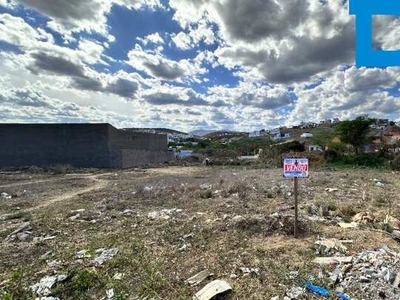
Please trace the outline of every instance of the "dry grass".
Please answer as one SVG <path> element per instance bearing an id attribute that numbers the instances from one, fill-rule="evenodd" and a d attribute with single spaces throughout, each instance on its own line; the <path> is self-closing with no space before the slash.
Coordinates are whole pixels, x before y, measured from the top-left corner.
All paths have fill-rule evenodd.
<path id="1" fill-rule="evenodd" d="M 174 168 L 121 171 L 104 174 L 89 174 L 64 177 L 47 175 L 45 183 L 36 180 L 35 174 L 28 182 L 25 174 L 3 174 L 9 184 L 25 182 L 24 186 L 18 185 L 0 188 L 0 192 L 19 193 L 25 189 L 30 192 L 9 200 L 1 199 L 0 216 L 13 215 L 0 221 L 0 237 L 4 238 L 24 221 L 31 220 L 33 237 L 55 235 L 55 239 L 38 243 L 28 242 L 5 242 L 0 249 L 0 289 L 7 293 L 7 299 L 31 299 L 32 295 L 25 290 L 47 274 L 69 274 L 68 282 L 55 285 L 52 293 L 62 299 L 99 299 L 106 296 L 106 289 L 115 288 L 116 299 L 133 299 L 137 296 L 147 296 L 162 299 L 190 299 L 207 281 L 196 287 L 185 286 L 184 280 L 202 270 L 206 269 L 215 274 L 214 278 L 227 280 L 234 290 L 228 299 L 268 299 L 273 296 L 283 296 L 288 287 L 314 277 L 314 283 L 326 285 L 324 279 L 317 279 L 320 267 L 311 263 L 315 255 L 311 247 L 318 237 L 354 239 L 350 252 L 387 244 L 397 250 L 397 245 L 388 235 L 364 228 L 356 230 L 344 230 L 332 224 L 309 221 L 307 217 L 309 205 L 327 205 L 334 215 L 348 218 L 360 211 L 373 210 L 376 216 L 383 219 L 389 208 L 387 202 L 380 201 L 383 191 L 370 180 L 376 178 L 386 181 L 385 196 L 390 198 L 391 211 L 400 212 L 397 193 L 400 174 L 366 170 L 353 170 L 311 173 L 310 179 L 300 180 L 301 238 L 293 239 L 293 197 L 292 182 L 281 177 L 280 170 L 232 168 Z M 75 259 L 75 253 L 86 248 L 92 254 L 96 249 L 118 247 L 119 253 L 101 267 L 93 267 L 88 258 L 80 262 Z M 35 206 L 59 194 L 78 191 L 94 184 L 95 179 L 106 181 L 106 188 L 81 194 L 61 202 L 55 202 L 45 208 L 34 210 Z M 241 267 L 258 268 L 260 273 L 248 275 L 241 273 Z M 149 213 L 164 211 L 163 217 L 149 218 Z M 76 220 L 70 219 L 78 209 L 86 209 Z M 61 262 L 55 269 L 48 266 L 47 262 L 55 260 Z M 125 273 L 123 280 L 112 279 L 116 273 Z M 299 275 L 293 279 L 288 275 L 292 271 L 299 271 Z M 325 188 L 339 188 L 337 192 L 327 192 Z M 51 255 L 43 260 L 42 255 L 50 251 Z M 128 208 L 132 213 L 123 214 Z M 43 180 L 43 176 L 38 174 L 38 179 Z M 170 211 L 175 208 L 182 211 Z"/>

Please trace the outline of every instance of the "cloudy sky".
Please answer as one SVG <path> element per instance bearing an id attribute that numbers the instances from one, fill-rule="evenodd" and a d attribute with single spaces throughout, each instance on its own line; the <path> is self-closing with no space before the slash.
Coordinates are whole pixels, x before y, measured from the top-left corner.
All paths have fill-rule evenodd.
<path id="1" fill-rule="evenodd" d="M 227 129 L 247 131 L 336 117 L 347 119 L 361 114 L 398 120 L 400 109 L 400 68 L 374 69 L 358 68 L 354 66 L 355 52 L 355 18 L 349 15 L 347 0 L 67 0 L 0 0 L 0 122 L 109 122 L 118 127 L 166 127 L 187 131 L 198 129 Z M 400 19 L 390 16 L 374 18 L 374 48 L 393 50 L 400 49 Z"/>

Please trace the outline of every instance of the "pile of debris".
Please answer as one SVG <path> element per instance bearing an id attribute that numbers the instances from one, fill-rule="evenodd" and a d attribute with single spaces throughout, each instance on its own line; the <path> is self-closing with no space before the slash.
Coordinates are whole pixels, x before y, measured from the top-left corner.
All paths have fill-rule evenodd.
<path id="1" fill-rule="evenodd" d="M 12 199 L 12 196 L 4 192 L 3 192 L 0 194 L 0 198 L 5 199 Z"/>
<path id="2" fill-rule="evenodd" d="M 318 254 L 334 254 L 330 257 L 318 257 L 313 262 L 323 265 L 336 265 L 333 271 L 329 273 L 329 279 L 333 287 L 336 287 L 337 292 L 351 291 L 356 294 L 362 295 L 367 299 L 398 299 L 400 296 L 400 253 L 391 250 L 385 245 L 376 249 L 363 251 L 351 256 L 342 256 L 348 251 L 344 243 L 352 241 L 326 240 L 316 242 L 316 249 Z"/>
<path id="3" fill-rule="evenodd" d="M 183 212 L 183 210 L 181 209 L 173 208 L 171 209 L 162 209 L 161 211 L 157 211 L 149 212 L 147 216 L 148 218 L 153 220 L 160 219 L 168 220 L 179 215 L 179 214 Z"/>
<path id="4" fill-rule="evenodd" d="M 275 213 L 269 216 L 257 215 L 249 216 L 245 217 L 239 216 L 234 217 L 231 221 L 226 227 L 227 230 L 233 229 L 243 231 L 254 233 L 262 233 L 266 236 L 277 235 L 293 235 L 294 231 L 294 215 L 290 214 L 285 214 Z M 311 229 L 307 220 L 299 216 L 298 223 L 298 234 L 304 234 L 309 233 Z"/>
<path id="5" fill-rule="evenodd" d="M 342 265 L 338 265 L 332 273 L 330 277 L 332 284 L 343 290 L 350 289 L 368 299 L 398 299 L 400 296 L 400 253 L 394 252 L 385 245 L 377 249 L 363 251 L 353 256 L 351 263 Z"/>

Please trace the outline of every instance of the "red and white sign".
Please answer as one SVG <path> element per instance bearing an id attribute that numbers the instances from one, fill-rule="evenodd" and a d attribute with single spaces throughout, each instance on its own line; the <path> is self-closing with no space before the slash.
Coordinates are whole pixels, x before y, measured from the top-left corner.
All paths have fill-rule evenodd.
<path id="1" fill-rule="evenodd" d="M 284 177 L 289 178 L 296 178 L 294 177 L 301 178 L 306 178 L 310 175 L 308 173 L 309 169 L 308 158 L 285 158 L 284 161 Z"/>

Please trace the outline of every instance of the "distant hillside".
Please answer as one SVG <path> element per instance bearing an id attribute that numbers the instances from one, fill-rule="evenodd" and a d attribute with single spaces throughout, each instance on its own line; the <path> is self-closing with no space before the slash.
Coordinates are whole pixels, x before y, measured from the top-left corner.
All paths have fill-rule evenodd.
<path id="1" fill-rule="evenodd" d="M 202 137 L 207 135 L 215 131 L 211 130 L 195 130 L 193 131 L 192 131 L 189 133 L 195 136 L 199 136 Z"/>
<path id="2" fill-rule="evenodd" d="M 184 134 L 188 135 L 188 133 L 183 132 L 171 129 L 165 128 L 125 128 L 125 130 L 137 131 L 148 132 L 162 133 L 179 134 Z"/>
<path id="3" fill-rule="evenodd" d="M 211 139 L 219 139 L 227 137 L 231 138 L 232 137 L 247 137 L 248 135 L 248 133 L 244 132 L 226 131 L 215 131 L 204 136 L 204 137 Z"/>

